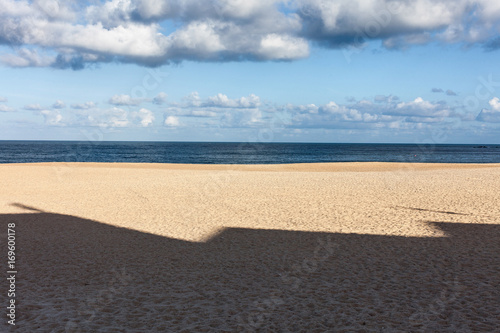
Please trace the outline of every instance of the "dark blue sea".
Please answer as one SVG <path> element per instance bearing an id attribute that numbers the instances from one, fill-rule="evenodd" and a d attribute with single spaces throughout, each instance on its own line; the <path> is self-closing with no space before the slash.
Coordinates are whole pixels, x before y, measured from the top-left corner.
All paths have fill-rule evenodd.
<path id="1" fill-rule="evenodd" d="M 467 163 L 500 163 L 500 145 L 470 145 L 364 144 L 328 143 L 217 143 L 195 142 L 89 142 L 61 141 L 0 141 L 0 163 L 72 162 L 117 162 L 140 163 L 185 163 L 208 164 L 272 164 L 295 163 L 336 162 L 366 162 L 370 161 L 387 162 Z"/>

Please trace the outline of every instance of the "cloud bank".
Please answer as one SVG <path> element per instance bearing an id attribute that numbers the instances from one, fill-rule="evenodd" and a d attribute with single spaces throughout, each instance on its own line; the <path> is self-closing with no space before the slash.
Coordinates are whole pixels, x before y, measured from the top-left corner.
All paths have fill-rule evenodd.
<path id="1" fill-rule="evenodd" d="M 350 99 L 348 103 L 341 103 L 333 101 L 323 104 L 309 104 L 301 105 L 289 104 L 281 105 L 268 101 L 264 101 L 258 96 L 254 94 L 238 97 L 232 97 L 222 93 L 211 96 L 202 97 L 197 92 L 193 92 L 178 101 L 166 102 L 166 94 L 162 92 L 152 99 L 133 100 L 129 95 L 119 94 L 110 97 L 102 107 L 95 102 L 72 103 L 68 109 L 62 100 L 58 100 L 49 107 L 33 104 L 24 106 L 23 110 L 43 116 L 44 125 L 80 128 L 87 127 L 115 128 L 119 129 L 156 127 L 161 126 L 172 128 L 184 127 L 193 129 L 202 128 L 215 130 L 225 128 L 260 128 L 268 126 L 270 122 L 279 119 L 279 126 L 291 129 L 381 129 L 422 128 L 426 126 L 446 124 L 457 121 L 475 121 L 479 124 L 487 122 L 500 122 L 499 114 L 500 103 L 496 97 L 490 101 L 491 109 L 485 109 L 478 115 L 468 115 L 442 101 L 429 101 L 419 97 L 405 102 L 395 95 L 377 95 L 369 99 Z M 15 111 L 3 103 L 0 106 L 0 112 Z"/>
<path id="2" fill-rule="evenodd" d="M 500 24 L 500 4 L 495 0 L 419 0 L 411 1 L 389 0 L 220 0 L 208 1 L 186 0 L 118 0 L 81 2 L 56 0 L 0 0 L 0 44 L 8 50 L 0 55 L 0 62 L 11 67 L 50 67 L 64 69 L 82 69 L 92 64 L 110 62 L 133 63 L 146 66 L 157 66 L 186 60 L 201 61 L 290 61 L 308 57 L 311 45 L 329 48 L 360 48 L 368 41 L 378 40 L 387 49 L 403 49 L 409 46 L 439 41 L 443 43 L 478 44 L 490 51 L 500 48 L 498 35 Z"/>
<path id="3" fill-rule="evenodd" d="M 5 97 L 0 104 L 0 113 L 6 123 L 25 126 L 49 133 L 88 133 L 85 131 L 101 131 L 123 135 L 127 137 L 133 133 L 144 135 L 155 140 L 163 140 L 167 137 L 184 140 L 195 133 L 202 133 L 199 139 L 208 140 L 220 139 L 241 140 L 247 137 L 251 140 L 262 140 L 257 135 L 279 134 L 279 140 L 303 141 L 309 135 L 328 136 L 329 140 L 343 140 L 341 135 L 372 137 L 382 141 L 408 140 L 416 137 L 425 140 L 430 139 L 445 143 L 446 137 L 496 137 L 500 124 L 500 101 L 497 96 L 491 98 L 487 107 L 480 112 L 472 112 L 456 101 L 430 100 L 419 97 L 407 99 L 391 94 L 370 96 L 360 99 L 350 98 L 346 101 L 336 100 L 315 104 L 283 104 L 264 99 L 254 94 L 243 96 L 224 94 L 203 95 L 193 92 L 183 98 L 164 100 L 165 93 L 158 94 L 163 101 L 160 105 L 153 98 L 142 101 L 140 105 L 110 105 L 107 101 L 122 94 L 108 96 L 100 101 L 76 102 L 54 98 L 57 103 L 40 104 L 33 100 L 30 108 L 9 106 Z M 32 119 L 28 124 L 25 119 Z"/>

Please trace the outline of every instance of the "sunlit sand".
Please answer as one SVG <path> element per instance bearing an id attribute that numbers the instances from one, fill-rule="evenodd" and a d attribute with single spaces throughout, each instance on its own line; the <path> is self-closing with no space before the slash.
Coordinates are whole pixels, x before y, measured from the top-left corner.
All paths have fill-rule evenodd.
<path id="1" fill-rule="evenodd" d="M 0 165 L 0 215 L 2 242 L 6 240 L 7 223 L 15 222 L 18 235 L 18 326 L 27 331 L 110 332 L 185 331 L 318 331 L 495 331 L 500 325 L 500 165 L 364 163 L 273 165 L 217 165 L 47 163 Z"/>

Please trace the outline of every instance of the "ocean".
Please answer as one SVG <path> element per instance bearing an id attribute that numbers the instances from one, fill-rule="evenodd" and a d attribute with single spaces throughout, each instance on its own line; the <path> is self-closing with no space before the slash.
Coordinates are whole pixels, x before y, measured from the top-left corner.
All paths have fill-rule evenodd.
<path id="1" fill-rule="evenodd" d="M 358 144 L 336 143 L 230 143 L 186 142 L 109 142 L 41 141 L 0 141 L 0 163 L 72 162 L 117 162 L 140 163 L 184 163 L 207 164 L 269 164 L 335 162 L 403 162 L 448 163 L 500 163 L 500 145 L 398 144 Z"/>

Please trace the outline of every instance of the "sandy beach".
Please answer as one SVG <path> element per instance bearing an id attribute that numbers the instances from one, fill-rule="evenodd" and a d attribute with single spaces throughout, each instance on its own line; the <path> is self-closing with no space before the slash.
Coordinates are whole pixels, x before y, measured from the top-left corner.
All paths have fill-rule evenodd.
<path id="1" fill-rule="evenodd" d="M 0 165 L 0 240 L 6 267 L 8 223 L 16 223 L 16 327 L 19 332 L 433 332 L 500 332 L 500 165 L 364 163 L 300 164 L 292 165 L 220 165 L 45 163 Z M 1 331 L 14 331 L 4 315 Z M 2 278 L 2 295 L 9 289 L 6 278 Z M 3 295 L 2 308 L 8 302 Z"/>

